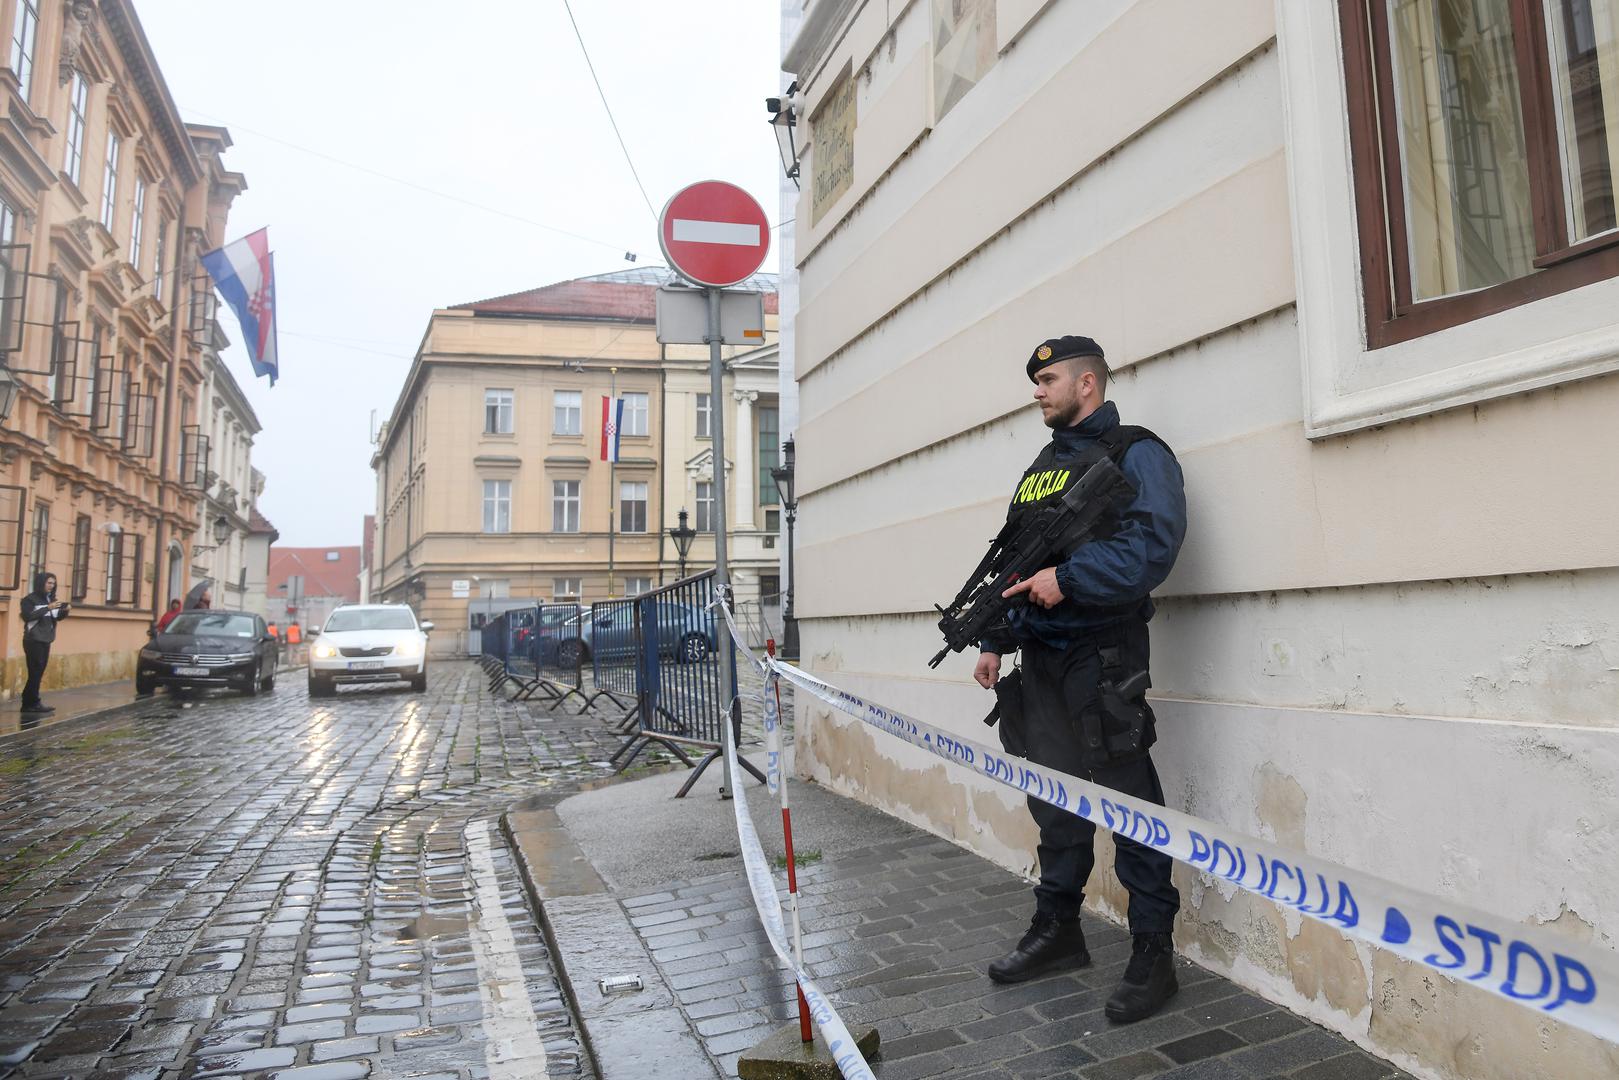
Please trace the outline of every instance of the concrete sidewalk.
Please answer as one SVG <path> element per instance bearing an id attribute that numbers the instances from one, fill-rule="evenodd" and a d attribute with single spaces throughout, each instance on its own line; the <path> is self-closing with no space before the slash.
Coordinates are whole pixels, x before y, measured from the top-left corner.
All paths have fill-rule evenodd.
<path id="1" fill-rule="evenodd" d="M 792 789 L 795 846 L 806 863 L 800 870 L 806 965 L 847 1022 L 876 1024 L 883 1043 L 873 1071 L 882 1080 L 1007 1080 L 1059 1075 L 1108 1080 L 1161 1077 L 1177 1080 L 1379 1080 L 1408 1077 L 1384 1061 L 1186 961 L 1179 965 L 1180 992 L 1160 1015 L 1133 1026 L 1112 1025 L 1101 1009 L 1127 963 L 1130 945 L 1124 930 L 1087 915 L 1085 925 L 1094 965 L 1003 987 L 984 976 L 986 962 L 1004 952 L 1026 927 L 1032 906 L 1026 881 L 954 845 L 810 783 L 796 782 Z M 685 800 L 671 799 L 685 771 L 580 793 L 539 814 L 509 813 L 506 823 L 554 943 L 557 960 L 604 1078 L 735 1076 L 739 1054 L 794 1017 L 794 990 L 767 945 L 742 873 L 732 803 L 718 801 L 718 770 L 711 770 Z M 780 809 L 763 788 L 749 783 L 749 808 L 770 857 L 781 852 Z M 604 996 L 595 980 L 613 974 L 639 974 L 645 990 Z"/>

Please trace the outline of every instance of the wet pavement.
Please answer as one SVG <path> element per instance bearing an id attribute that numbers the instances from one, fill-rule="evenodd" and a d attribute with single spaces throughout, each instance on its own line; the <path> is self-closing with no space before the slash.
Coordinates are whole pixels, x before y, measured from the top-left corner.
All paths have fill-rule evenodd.
<path id="1" fill-rule="evenodd" d="M 0 739 L 0 1077 L 187 1077 L 251 1074 L 307 1078 L 593 1076 L 498 824 L 499 815 L 518 800 L 541 806 L 611 774 L 603 763 L 620 744 L 601 715 L 547 714 L 487 692 L 485 676 L 470 663 L 438 664 L 425 694 L 370 688 L 311 703 L 300 678 L 283 678 L 273 695 L 200 697 L 188 706 L 165 695 L 110 715 Z"/>

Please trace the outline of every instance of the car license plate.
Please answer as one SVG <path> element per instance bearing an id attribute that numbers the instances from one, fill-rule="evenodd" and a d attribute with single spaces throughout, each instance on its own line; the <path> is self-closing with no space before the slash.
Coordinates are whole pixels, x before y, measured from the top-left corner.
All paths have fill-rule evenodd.
<path id="1" fill-rule="evenodd" d="M 173 672 L 179 676 L 188 676 L 195 677 L 206 676 L 210 674 L 210 669 L 205 667 L 176 667 Z"/>
<path id="2" fill-rule="evenodd" d="M 372 670 L 376 670 L 381 669 L 384 665 L 383 661 L 379 660 L 358 660 L 350 662 L 349 669 L 353 671 Z"/>

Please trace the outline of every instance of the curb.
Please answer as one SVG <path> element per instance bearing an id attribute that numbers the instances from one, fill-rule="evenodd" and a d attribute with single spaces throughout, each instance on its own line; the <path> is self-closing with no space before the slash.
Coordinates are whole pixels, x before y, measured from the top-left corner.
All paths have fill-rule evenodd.
<path id="1" fill-rule="evenodd" d="M 7 740 L 23 736 L 32 736 L 68 727 L 83 722 L 107 718 L 116 713 L 149 703 L 147 700 L 137 700 L 108 706 L 89 712 L 78 714 L 22 730 L 0 733 L 0 744 Z"/>
<path id="2" fill-rule="evenodd" d="M 600 1077 L 667 1075 L 692 1080 L 721 1076 L 631 923 L 625 909 L 599 877 L 552 810 L 520 811 L 513 809 L 501 814 L 500 829 L 513 851 L 524 887 L 538 920 L 563 992 L 579 1024 L 583 1045 Z M 623 974 L 639 975 L 644 989 L 628 994 L 603 995 L 596 980 Z"/>

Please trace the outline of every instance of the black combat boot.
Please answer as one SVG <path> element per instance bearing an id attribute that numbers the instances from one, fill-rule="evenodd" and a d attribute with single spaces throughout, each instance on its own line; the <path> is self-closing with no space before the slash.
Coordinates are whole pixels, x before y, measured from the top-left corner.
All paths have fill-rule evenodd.
<path id="1" fill-rule="evenodd" d="M 1062 921 L 1050 913 L 1036 912 L 1028 929 L 1011 953 L 989 965 L 988 974 L 992 980 L 1001 983 L 1016 983 L 1032 978 L 1065 960 L 1072 960 L 1075 966 L 1083 967 L 1091 963 L 1078 916 Z"/>
<path id="2" fill-rule="evenodd" d="M 1156 1012 L 1179 990 L 1174 967 L 1174 953 L 1171 935 L 1163 933 L 1146 933 L 1133 935 L 1133 953 L 1121 982 L 1106 1004 L 1105 1013 L 1110 1020 L 1119 1023 L 1131 1023 L 1147 1018 Z"/>

